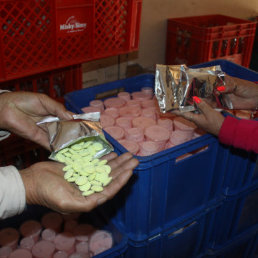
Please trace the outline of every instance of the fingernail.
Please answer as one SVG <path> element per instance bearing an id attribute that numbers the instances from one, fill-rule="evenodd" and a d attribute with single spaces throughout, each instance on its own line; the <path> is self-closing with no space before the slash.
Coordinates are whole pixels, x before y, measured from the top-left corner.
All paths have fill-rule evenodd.
<path id="1" fill-rule="evenodd" d="M 226 87 L 225 89 L 225 86 L 220 86 L 216 88 L 217 90 L 221 92 L 225 91 Z"/>
<path id="2" fill-rule="evenodd" d="M 201 99 L 196 96 L 193 96 L 193 101 L 198 104 L 201 102 Z"/>

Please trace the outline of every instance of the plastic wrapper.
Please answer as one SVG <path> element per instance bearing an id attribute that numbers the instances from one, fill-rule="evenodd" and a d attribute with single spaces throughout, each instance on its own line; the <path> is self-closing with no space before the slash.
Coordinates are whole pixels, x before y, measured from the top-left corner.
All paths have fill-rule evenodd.
<path id="1" fill-rule="evenodd" d="M 215 66 L 195 69 L 189 68 L 185 65 L 156 65 L 155 84 L 155 94 L 159 104 L 160 110 L 163 113 L 173 110 L 179 110 L 183 112 L 196 110 L 192 97 L 195 96 L 206 99 L 212 107 L 223 109 L 232 109 L 232 103 L 226 95 L 216 95 L 214 91 L 217 86 L 225 85 L 225 78 L 226 74 L 222 71 L 220 66 Z"/>
<path id="2" fill-rule="evenodd" d="M 100 112 L 91 112 L 93 113 L 82 114 L 78 114 L 73 116 L 74 120 L 66 121 L 61 121 L 56 117 L 48 117 L 41 121 L 36 124 L 41 127 L 48 132 L 49 137 L 49 141 L 51 149 L 51 154 L 49 158 L 53 160 L 57 160 L 55 157 L 59 151 L 76 143 L 80 143 L 82 141 L 91 141 L 100 142 L 104 148 L 95 154 L 94 158 L 99 158 L 113 151 L 113 146 L 106 140 L 99 121 L 100 117 Z"/>

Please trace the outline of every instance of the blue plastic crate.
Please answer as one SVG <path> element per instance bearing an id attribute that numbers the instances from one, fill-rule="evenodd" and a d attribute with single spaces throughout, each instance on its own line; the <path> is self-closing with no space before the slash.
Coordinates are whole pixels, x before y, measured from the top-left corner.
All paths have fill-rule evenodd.
<path id="1" fill-rule="evenodd" d="M 207 245 L 211 248 L 217 249 L 222 247 L 229 241 L 235 238 L 239 237 L 246 232 L 254 230 L 258 231 L 258 188 L 252 189 L 233 197 L 228 197 L 223 200 L 223 204 L 217 208 L 216 214 L 214 219 L 214 223 L 211 227 L 210 232 L 211 232 L 209 240 Z"/>
<path id="2" fill-rule="evenodd" d="M 124 253 L 125 253 L 128 247 L 128 238 L 111 223 L 107 223 L 101 216 L 99 216 L 95 211 L 87 213 L 82 213 L 79 219 L 80 223 L 88 223 L 93 225 L 101 229 L 109 231 L 112 235 L 114 244 L 113 243 L 113 247 L 93 257 L 95 258 L 106 258 L 104 257 L 111 258 L 124 257 Z M 40 222 L 41 218 L 45 213 L 49 212 L 53 212 L 53 211 L 41 206 L 33 205 L 28 205 L 25 211 L 19 215 L 14 216 L 1 221 L 0 225 L 0 229 L 8 227 L 12 227 L 18 229 L 22 223 L 28 220 L 35 220 Z"/>
<path id="3" fill-rule="evenodd" d="M 207 246 L 201 246 L 206 243 L 203 240 L 205 234 L 209 234 L 206 229 L 207 225 L 213 223 L 215 208 L 213 207 L 182 223 L 179 223 L 178 225 L 168 229 L 145 241 L 133 241 L 129 239 L 128 244 L 128 248 L 125 254 L 125 258 L 132 258 L 130 257 L 139 258 L 145 257 L 152 258 L 169 258 L 173 257 L 178 258 L 195 258 L 201 249 L 207 249 Z"/>
<path id="4" fill-rule="evenodd" d="M 222 170 L 222 164 L 217 162 L 216 158 L 218 154 L 219 144 L 216 137 L 208 134 L 183 144 L 148 157 L 138 157 L 140 162 L 139 166 L 134 170 L 134 174 L 129 183 L 115 198 L 104 205 L 102 209 L 105 214 L 113 218 L 113 222 L 132 239 L 140 241 L 147 239 L 163 230 L 187 219 L 197 213 L 199 213 L 213 201 L 221 198 L 221 189 L 223 177 Z M 81 112 L 81 108 L 85 106 L 93 99 L 100 96 L 106 96 L 110 93 L 116 93 L 122 88 L 127 91 L 131 92 L 139 90 L 145 86 L 154 87 L 154 75 L 150 74 L 146 74 L 93 87 L 70 93 L 65 96 L 66 104 L 67 108 L 76 112 Z M 116 152 L 120 154 L 127 151 L 119 143 L 107 134 L 106 137 L 112 144 Z M 206 149 L 180 161 L 177 158 L 183 155 L 206 147 Z"/>
<path id="5" fill-rule="evenodd" d="M 258 229 L 254 230 L 251 230 L 229 241 L 222 247 L 218 249 L 208 249 L 205 254 L 201 254 L 196 257 L 201 258 L 251 258 L 255 258 L 255 251 L 257 247 L 257 235 Z"/>
<path id="6" fill-rule="evenodd" d="M 258 185 L 258 163 L 257 154 L 238 149 L 233 147 L 220 144 L 220 156 L 218 157 L 224 165 L 224 171 L 225 175 L 223 188 L 225 195 L 234 195 L 240 192 L 252 187 L 254 185 Z M 232 76 L 251 81 L 258 82 L 258 73 L 256 72 L 236 64 L 226 60 L 217 60 L 192 66 L 194 68 L 211 66 L 216 65 L 220 65 L 223 71 Z"/>

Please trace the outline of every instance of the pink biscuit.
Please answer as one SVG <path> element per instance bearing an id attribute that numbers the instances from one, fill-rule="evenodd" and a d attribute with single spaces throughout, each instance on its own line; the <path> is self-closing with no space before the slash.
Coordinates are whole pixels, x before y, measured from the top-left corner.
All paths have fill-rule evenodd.
<path id="1" fill-rule="evenodd" d="M 144 133 L 146 137 L 146 139 L 151 141 L 158 142 L 161 144 L 163 144 L 163 142 L 165 147 L 165 144 L 169 139 L 170 138 L 170 134 L 169 130 L 165 128 L 158 125 L 154 125 L 147 128 L 146 128 Z"/>
<path id="2" fill-rule="evenodd" d="M 137 154 L 139 150 L 139 146 L 136 142 L 125 140 L 120 140 L 119 143 L 126 149 L 130 152 L 135 155 Z"/>
<path id="3" fill-rule="evenodd" d="M 34 258 L 51 258 L 55 250 L 55 246 L 53 242 L 42 240 L 41 240 L 35 244 L 32 249 L 32 254 Z"/>
<path id="4" fill-rule="evenodd" d="M 160 146 L 156 142 L 150 141 L 146 141 L 141 143 L 140 144 L 140 150 L 138 155 L 141 156 L 148 156 L 156 153 L 160 151 Z"/>
<path id="5" fill-rule="evenodd" d="M 96 107 L 87 106 L 80 109 L 83 111 L 81 112 L 85 113 L 100 112 L 101 112 L 101 109 Z"/>
<path id="6" fill-rule="evenodd" d="M 76 213 L 66 214 L 62 214 L 64 221 L 71 220 L 75 220 L 79 218 L 81 214 L 78 212 Z"/>
<path id="7" fill-rule="evenodd" d="M 132 107 L 132 106 L 140 108 L 141 106 L 141 101 L 137 100 L 129 100 L 128 102 L 127 100 L 126 106 L 128 106 Z"/>
<path id="8" fill-rule="evenodd" d="M 91 253 L 86 254 L 84 253 L 79 253 L 77 252 L 72 254 L 68 257 L 71 258 L 89 258 L 93 256 L 89 254 Z"/>
<path id="9" fill-rule="evenodd" d="M 177 131 L 172 131 L 170 137 L 169 142 L 175 145 L 178 145 L 188 141 L 191 140 L 191 136 L 189 136 L 189 134 L 184 131 L 176 130 Z"/>
<path id="10" fill-rule="evenodd" d="M 164 119 L 160 118 L 159 120 L 158 118 L 157 124 L 167 129 L 171 132 L 173 131 L 173 121 L 170 119 Z"/>
<path id="11" fill-rule="evenodd" d="M 123 99 L 116 97 L 112 97 L 114 98 L 109 98 L 105 100 L 104 101 L 104 106 L 107 108 L 116 107 L 114 108 L 119 108 L 123 107 L 126 103 L 127 102 Z"/>
<path id="12" fill-rule="evenodd" d="M 8 258 L 8 257 L 11 253 L 12 252 L 12 248 L 9 246 L 4 246 L 0 248 L 0 258 Z"/>
<path id="13" fill-rule="evenodd" d="M 136 117 L 140 116 L 142 112 L 141 108 L 134 106 L 126 106 L 119 109 L 119 115 L 122 117 Z"/>
<path id="14" fill-rule="evenodd" d="M 156 121 L 157 119 L 156 112 L 157 111 L 152 108 L 146 108 L 142 110 L 142 116 L 145 117 L 151 118 Z"/>
<path id="15" fill-rule="evenodd" d="M 148 100 L 145 100 L 141 102 L 142 109 L 143 108 L 156 107 L 156 101 L 152 99 Z"/>
<path id="16" fill-rule="evenodd" d="M 76 252 L 80 253 L 84 253 L 88 254 L 89 252 L 89 244 L 87 240 L 87 242 L 83 241 L 84 242 L 80 242 L 76 244 L 75 248 Z"/>
<path id="17" fill-rule="evenodd" d="M 13 251 L 8 258 L 32 258 L 32 255 L 30 251 L 26 249 L 18 249 L 14 251 Z"/>
<path id="18" fill-rule="evenodd" d="M 8 246 L 12 248 L 13 250 L 17 247 L 18 241 L 20 236 L 18 231 L 14 228 L 8 227 L 9 228 L 5 228 L 0 231 L 0 246 Z"/>
<path id="19" fill-rule="evenodd" d="M 104 128 L 109 127 L 114 125 L 115 123 L 115 121 L 113 117 L 111 116 L 105 115 L 107 114 L 102 114 L 100 117 L 100 123 L 103 129 Z"/>
<path id="20" fill-rule="evenodd" d="M 77 241 L 88 241 L 89 237 L 96 231 L 96 228 L 89 224 L 78 224 L 78 226 L 74 229 L 73 233 Z"/>
<path id="21" fill-rule="evenodd" d="M 182 117 L 177 117 L 175 118 L 174 119 L 174 129 L 177 130 L 189 131 L 193 131 L 195 130 L 197 126 L 193 123 L 187 120 Z"/>
<path id="22" fill-rule="evenodd" d="M 50 228 L 47 228 L 43 230 L 41 236 L 42 240 L 50 241 L 54 241 L 54 240 L 56 236 L 56 231 Z"/>
<path id="23" fill-rule="evenodd" d="M 64 226 L 64 231 L 66 232 L 70 232 L 72 233 L 74 229 L 78 224 L 77 220 L 72 219 L 70 220 L 65 221 Z"/>
<path id="24" fill-rule="evenodd" d="M 66 252 L 62 251 L 58 251 L 54 253 L 53 258 L 68 258 L 68 254 Z"/>
<path id="25" fill-rule="evenodd" d="M 152 95 L 148 94 L 144 94 L 146 93 L 140 91 L 136 92 L 133 92 L 131 95 L 133 100 L 138 100 L 142 101 L 147 100 L 152 98 Z"/>
<path id="26" fill-rule="evenodd" d="M 112 236 L 109 232 L 101 230 L 96 231 L 91 237 L 89 241 L 89 247 L 91 252 L 95 255 L 96 255 L 105 251 L 111 248 L 113 244 L 113 240 Z"/>
<path id="27" fill-rule="evenodd" d="M 142 91 L 145 95 L 146 94 L 153 96 L 153 88 L 149 87 L 142 87 L 141 89 L 141 93 Z"/>
<path id="28" fill-rule="evenodd" d="M 62 215 L 56 212 L 49 212 L 42 217 L 41 222 L 42 226 L 46 229 L 47 228 L 52 229 L 56 232 L 60 232 L 63 221 L 63 219 Z"/>
<path id="29" fill-rule="evenodd" d="M 104 111 L 104 105 L 102 100 L 93 100 L 89 102 L 89 106 L 98 108 L 102 111 Z"/>
<path id="30" fill-rule="evenodd" d="M 75 244 L 75 237 L 72 233 L 68 232 L 64 232 L 57 234 L 57 236 L 55 238 L 54 243 L 57 250 L 64 251 L 70 254 L 73 252 L 74 252 Z"/>
<path id="31" fill-rule="evenodd" d="M 117 94 L 118 98 L 121 98 L 127 102 L 128 101 L 131 99 L 131 94 L 128 92 L 120 92 Z"/>
<path id="32" fill-rule="evenodd" d="M 31 250 L 35 243 L 36 242 L 32 239 L 34 238 L 28 237 L 24 237 L 26 238 L 22 238 L 20 241 L 20 248 L 25 249 Z"/>
<path id="33" fill-rule="evenodd" d="M 119 118 L 119 112 L 117 108 L 108 108 L 104 110 L 103 114 L 113 117 L 115 120 L 118 116 Z"/>
<path id="34" fill-rule="evenodd" d="M 116 119 L 116 125 L 125 129 L 125 130 L 131 128 L 132 126 L 132 119 L 129 117 L 120 117 Z"/>
<path id="35" fill-rule="evenodd" d="M 143 116 L 135 118 L 132 121 L 133 128 L 134 127 L 140 128 L 144 130 L 146 128 L 150 126 L 152 126 L 156 124 L 156 121 L 154 119 L 146 117 L 141 117 Z"/>
<path id="36" fill-rule="evenodd" d="M 125 135 L 125 139 L 128 140 L 136 142 L 140 142 L 144 141 L 144 134 L 142 129 L 138 127 L 133 127 L 135 128 L 131 128 L 126 131 Z"/>
<path id="37" fill-rule="evenodd" d="M 125 134 L 125 133 L 124 129 L 118 126 L 109 126 L 111 127 L 106 127 L 104 130 L 114 138 L 114 139 L 119 140 L 124 138 Z"/>

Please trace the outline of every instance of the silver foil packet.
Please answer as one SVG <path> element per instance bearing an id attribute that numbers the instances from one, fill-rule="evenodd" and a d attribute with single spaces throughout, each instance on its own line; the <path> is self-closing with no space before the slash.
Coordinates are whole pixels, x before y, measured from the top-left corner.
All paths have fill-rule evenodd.
<path id="1" fill-rule="evenodd" d="M 61 150 L 74 144 L 83 141 L 92 141 L 99 142 L 103 145 L 103 149 L 97 152 L 94 158 L 99 158 L 109 153 L 114 150 L 112 145 L 106 140 L 99 121 L 100 117 L 100 112 L 91 112 L 93 113 L 81 114 L 83 115 L 77 114 L 73 116 L 74 120 L 66 121 L 61 121 L 56 117 L 48 117 L 41 121 L 36 124 L 47 131 L 49 136 L 49 141 L 52 153 L 49 158 L 53 160 L 57 160 L 55 157 L 57 153 Z"/>
<path id="2" fill-rule="evenodd" d="M 163 113 L 174 110 L 179 110 L 183 112 L 196 110 L 193 100 L 193 96 L 204 98 L 215 108 L 222 108 L 231 109 L 233 108 L 231 102 L 226 95 L 218 95 L 214 94 L 214 91 L 217 86 L 225 85 L 225 78 L 226 74 L 222 71 L 220 66 L 215 66 L 193 69 L 194 68 L 189 68 L 185 65 L 160 65 L 156 65 L 155 84 L 155 94 L 159 104 L 160 110 Z"/>

